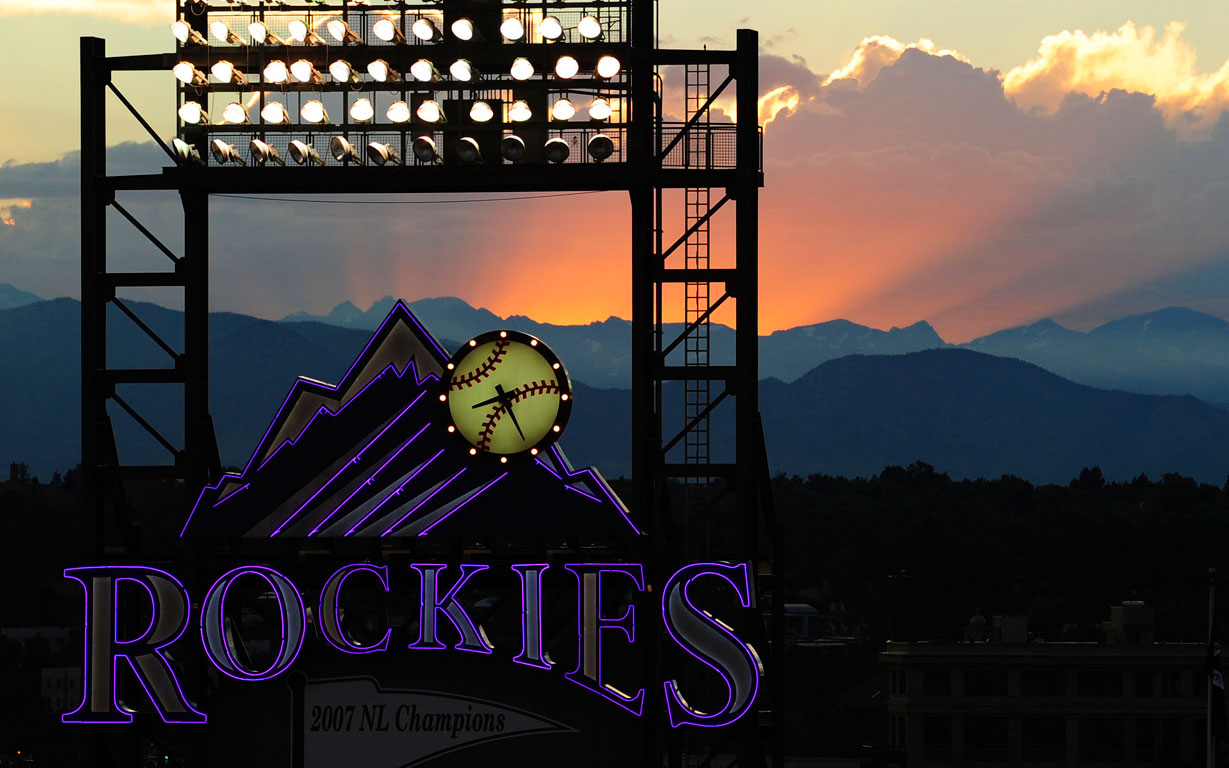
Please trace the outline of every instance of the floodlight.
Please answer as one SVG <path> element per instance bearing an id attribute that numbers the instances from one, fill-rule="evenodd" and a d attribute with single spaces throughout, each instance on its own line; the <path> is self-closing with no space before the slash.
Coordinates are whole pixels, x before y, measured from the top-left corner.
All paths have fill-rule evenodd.
<path id="1" fill-rule="evenodd" d="M 468 18 L 460 18 L 452 22 L 450 29 L 454 37 L 460 40 L 468 42 L 481 38 L 480 34 L 476 28 L 472 20 Z"/>
<path id="2" fill-rule="evenodd" d="M 416 110 L 416 114 L 419 119 L 429 123 L 442 122 L 446 121 L 442 108 L 438 101 L 434 100 L 425 100 L 419 104 Z"/>
<path id="3" fill-rule="evenodd" d="M 383 166 L 389 163 L 396 165 L 401 165 L 401 160 L 399 154 L 390 145 L 380 142 L 372 141 L 366 147 L 368 159 L 379 166 Z"/>
<path id="4" fill-rule="evenodd" d="M 369 63 L 367 67 L 368 74 L 377 82 L 395 82 L 401 80 L 401 74 L 395 70 L 383 59 L 376 59 Z"/>
<path id="5" fill-rule="evenodd" d="M 300 115 L 303 120 L 309 123 L 318 124 L 330 123 L 328 114 L 320 100 L 312 99 L 303 103 L 300 109 Z"/>
<path id="6" fill-rule="evenodd" d="M 564 30 L 562 24 L 558 18 L 554 16 L 547 16 L 539 23 L 539 31 L 543 38 L 552 41 L 556 41 L 562 38 Z"/>
<path id="7" fill-rule="evenodd" d="M 559 58 L 555 67 L 555 73 L 558 78 L 563 79 L 572 79 L 579 71 L 580 67 L 578 61 L 572 56 L 565 55 Z"/>
<path id="8" fill-rule="evenodd" d="M 526 153 L 526 146 L 524 141 L 520 137 L 513 135 L 506 135 L 501 141 L 501 154 L 503 158 L 511 162 L 518 162 L 522 160 Z"/>
<path id="9" fill-rule="evenodd" d="M 614 144 L 611 138 L 602 134 L 598 134 L 589 139 L 587 146 L 588 152 L 591 157 L 598 162 L 605 160 L 612 156 L 614 149 Z"/>
<path id="10" fill-rule="evenodd" d="M 501 35 L 507 40 L 512 41 L 519 41 L 524 37 L 525 31 L 524 25 L 519 18 L 513 16 L 505 19 L 500 26 Z"/>
<path id="11" fill-rule="evenodd" d="M 560 121 L 565 121 L 569 120 L 575 115 L 576 111 L 574 104 L 566 97 L 562 97 L 556 101 L 552 107 L 551 111 L 552 119 Z"/>
<path id="12" fill-rule="evenodd" d="M 603 121 L 609 119 L 612 114 L 612 108 L 608 100 L 604 98 L 598 97 L 591 102 L 588 108 L 589 119 Z"/>
<path id="13" fill-rule="evenodd" d="M 329 20 L 326 24 L 326 28 L 328 32 L 335 40 L 344 44 L 363 44 L 362 39 L 350 29 L 346 21 L 342 19 L 336 18 Z"/>
<path id="14" fill-rule="evenodd" d="M 294 62 L 290 65 L 290 73 L 298 82 L 315 84 L 319 85 L 324 83 L 324 77 L 314 66 L 308 59 L 301 59 Z"/>
<path id="15" fill-rule="evenodd" d="M 255 21 L 248 25 L 248 30 L 253 42 L 257 44 L 278 45 L 283 45 L 286 43 L 282 39 L 275 34 L 269 31 L 267 26 L 263 22 Z"/>
<path id="16" fill-rule="evenodd" d="M 350 117 L 356 122 L 363 123 L 371 122 L 374 118 L 374 109 L 370 100 L 366 98 L 359 98 L 350 106 L 349 113 Z"/>
<path id="17" fill-rule="evenodd" d="M 532 112 L 526 100 L 516 100 L 510 106 L 508 112 L 509 119 L 515 122 L 524 122 L 532 119 Z"/>
<path id="18" fill-rule="evenodd" d="M 204 45 L 208 45 L 207 41 L 198 31 L 193 29 L 186 21 L 178 20 L 169 25 L 173 35 L 179 43 L 183 44 Z"/>
<path id="19" fill-rule="evenodd" d="M 442 38 L 442 34 L 431 19 L 426 17 L 420 17 L 411 24 L 411 30 L 415 37 L 425 42 L 437 42 Z"/>
<path id="20" fill-rule="evenodd" d="M 216 20 L 210 23 L 210 29 L 213 36 L 221 42 L 241 46 L 246 43 L 235 33 L 230 29 L 226 23 L 220 20 Z"/>
<path id="21" fill-rule="evenodd" d="M 261 139 L 253 138 L 250 142 L 250 151 L 253 161 L 258 165 L 264 165 L 270 161 L 275 163 L 280 166 L 286 165 L 275 148 Z"/>
<path id="22" fill-rule="evenodd" d="M 412 150 L 417 160 L 422 163 L 433 163 L 440 160 L 435 143 L 431 137 L 425 136 L 421 136 L 414 139 L 412 146 Z"/>
<path id="23" fill-rule="evenodd" d="M 283 84 L 289 81 L 289 70 L 285 62 L 281 60 L 271 60 L 265 67 L 262 73 L 262 81 L 268 83 Z"/>
<path id="24" fill-rule="evenodd" d="M 594 40 L 602 36 L 602 26 L 598 19 L 592 15 L 586 15 L 579 21 L 577 29 L 581 36 L 588 40 Z"/>
<path id="25" fill-rule="evenodd" d="M 185 61 L 181 61 L 174 66 L 172 71 L 174 75 L 178 80 L 186 85 L 193 86 L 202 86 L 208 84 L 208 80 L 206 75 L 195 67 L 191 62 Z"/>
<path id="26" fill-rule="evenodd" d="M 209 123 L 209 117 L 198 102 L 192 101 L 185 101 L 178 111 L 178 115 L 183 122 L 191 124 Z"/>
<path id="27" fill-rule="evenodd" d="M 238 102 L 229 102 L 223 110 L 222 115 L 222 119 L 224 123 L 233 124 L 246 124 L 250 123 L 249 115 L 246 107 L 242 104 Z"/>
<path id="28" fill-rule="evenodd" d="M 314 30 L 310 29 L 304 21 L 296 19 L 288 22 L 288 30 L 292 41 L 302 44 L 317 46 L 322 45 L 326 45 L 326 43 Z"/>
<path id="29" fill-rule="evenodd" d="M 425 59 L 419 59 L 410 66 L 410 72 L 414 79 L 423 82 L 434 82 L 440 80 L 440 75 L 438 71 L 431 62 Z"/>
<path id="30" fill-rule="evenodd" d="M 314 148 L 310 145 L 298 140 L 292 140 L 289 144 L 289 152 L 293 160 L 300 165 L 323 165 L 323 162 Z"/>
<path id="31" fill-rule="evenodd" d="M 462 137 L 457 144 L 456 152 L 458 158 L 462 163 L 469 164 L 474 164 L 482 162 L 481 152 L 477 140 L 471 137 Z"/>
<path id="32" fill-rule="evenodd" d="M 210 145 L 211 152 L 217 163 L 223 165 L 229 162 L 241 166 L 245 166 L 246 164 L 233 146 L 220 139 L 213 139 Z"/>
<path id="33" fill-rule="evenodd" d="M 391 122 L 398 123 L 404 123 L 409 121 L 411 115 L 409 105 L 402 99 L 391 104 L 386 111 L 386 115 Z"/>
<path id="34" fill-rule="evenodd" d="M 344 163 L 355 162 L 362 165 L 362 158 L 350 142 L 344 136 L 334 136 L 330 142 L 330 150 L 336 161 Z"/>
<path id="35" fill-rule="evenodd" d="M 510 73 L 513 79 L 520 81 L 526 80 L 533 76 L 534 70 L 532 63 L 526 57 L 517 57 L 513 62 L 510 69 Z"/>
<path id="36" fill-rule="evenodd" d="M 248 81 L 245 75 L 234 66 L 230 61 L 224 60 L 219 60 L 213 64 L 210 71 L 219 82 L 241 86 L 247 85 Z"/>
<path id="37" fill-rule="evenodd" d="M 382 41 L 400 44 L 405 42 L 405 37 L 393 19 L 389 18 L 382 18 L 374 22 L 372 29 L 373 34 Z"/>
<path id="38" fill-rule="evenodd" d="M 561 138 L 556 137 L 547 141 L 544 148 L 544 154 L 549 162 L 557 164 L 565 162 L 568 158 L 570 154 L 570 147 L 568 143 Z"/>
<path id="39" fill-rule="evenodd" d="M 196 148 L 179 138 L 175 137 L 171 140 L 172 148 L 178 160 L 182 163 L 190 163 L 203 166 L 205 164 Z"/>
<path id="40" fill-rule="evenodd" d="M 282 102 L 270 101 L 261 109 L 260 114 L 262 121 L 267 124 L 287 124 L 291 121 L 289 115 Z"/>
<path id="41" fill-rule="evenodd" d="M 468 59 L 459 59 L 450 66 L 449 71 L 452 78 L 459 81 L 468 82 L 475 80 L 479 75 L 477 70 Z"/>
<path id="42" fill-rule="evenodd" d="M 340 83 L 354 83 L 362 81 L 360 75 L 355 71 L 348 61 L 340 59 L 333 62 L 329 65 L 329 72 L 335 82 Z"/>
<path id="43" fill-rule="evenodd" d="M 490 121 L 494 116 L 493 110 L 488 102 L 479 100 L 474 102 L 471 106 L 469 113 L 470 118 L 475 122 L 484 123 Z"/>
<path id="44" fill-rule="evenodd" d="M 610 79 L 618 75 L 621 70 L 621 63 L 615 56 L 605 55 L 600 57 L 595 68 L 595 72 L 599 78 Z"/>

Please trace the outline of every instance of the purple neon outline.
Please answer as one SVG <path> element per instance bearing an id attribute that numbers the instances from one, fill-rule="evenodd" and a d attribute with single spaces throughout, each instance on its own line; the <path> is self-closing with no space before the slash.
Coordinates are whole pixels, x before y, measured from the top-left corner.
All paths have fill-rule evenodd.
<path id="1" fill-rule="evenodd" d="M 586 475 L 599 487 L 610 502 L 621 514 L 623 518 L 637 535 L 644 535 L 631 519 L 625 507 L 616 500 L 605 482 L 590 468 L 575 470 L 561 453 L 557 443 L 553 443 L 549 448 L 562 469 L 566 475 L 566 480 L 570 480 L 579 476 Z"/>
<path id="2" fill-rule="evenodd" d="M 521 584 L 522 619 L 522 650 L 511 660 L 515 663 L 533 668 L 547 670 L 553 669 L 554 662 L 550 661 L 544 646 L 542 604 L 543 575 L 551 566 L 547 563 L 510 564 L 510 569 L 517 573 L 520 578 Z M 520 660 L 527 657 L 528 641 L 526 591 L 526 572 L 531 569 L 537 569 L 538 639 L 538 657 L 543 660 L 541 665 Z"/>
<path id="3" fill-rule="evenodd" d="M 743 608 L 751 607 L 751 592 L 749 568 L 746 562 L 733 565 L 714 563 L 695 563 L 684 566 L 668 579 L 662 592 L 662 621 L 667 631 L 676 644 L 687 653 L 717 673 L 727 687 L 727 701 L 722 710 L 706 715 L 698 712 L 685 702 L 673 680 L 664 681 L 667 714 L 672 728 L 678 728 L 683 725 L 712 728 L 729 726 L 746 716 L 754 706 L 759 692 L 762 664 L 754 648 L 737 637 L 720 622 L 694 604 L 687 593 L 688 587 L 697 579 L 706 575 L 712 575 L 724 579 L 735 591 Z M 728 709 L 732 702 L 734 694 L 733 682 L 722 669 L 692 651 L 683 642 L 671 628 L 667 615 L 667 603 L 673 584 L 679 575 L 686 571 L 706 567 L 716 568 L 721 570 L 701 570 L 686 579 L 679 587 L 684 603 L 697 615 L 704 615 L 710 617 L 710 624 L 732 639 L 754 660 L 757 671 L 754 677 L 754 687 L 746 709 L 733 719 L 718 723 L 699 722 L 675 717 L 675 706 L 697 721 L 713 720 L 729 714 Z M 722 571 L 741 571 L 745 591 Z"/>
<path id="4" fill-rule="evenodd" d="M 563 480 L 559 473 L 558 473 L 552 468 L 547 464 L 543 462 L 540 458 L 535 457 L 534 461 L 558 480 Z"/>
<path id="5" fill-rule="evenodd" d="M 349 641 L 341 627 L 340 606 L 340 594 L 346 580 L 352 575 L 361 571 L 367 571 L 376 573 L 387 595 L 389 591 L 388 565 L 377 566 L 367 563 L 356 563 L 341 567 L 329 577 L 322 588 L 319 602 L 320 626 L 320 633 L 328 643 L 340 651 L 356 655 L 387 651 L 392 633 L 391 626 L 387 630 L 380 642 L 369 646 L 351 645 L 344 648 L 333 641 L 324 625 L 327 615 L 324 609 L 326 593 L 334 578 L 339 578 L 334 593 L 334 605 L 333 618 L 338 637 L 347 642 Z"/>
<path id="6" fill-rule="evenodd" d="M 459 471 L 423 499 L 403 516 L 395 523 L 380 534 L 380 539 L 388 536 L 428 502 L 446 488 L 466 471 L 467 467 L 462 467 Z"/>
<path id="7" fill-rule="evenodd" d="M 243 491 L 248 489 L 250 486 L 250 482 L 244 484 L 236 489 L 227 494 L 212 504 L 211 506 L 214 510 L 223 503 Z"/>
<path id="8" fill-rule="evenodd" d="M 203 487 L 180 533 L 182 538 L 193 516 L 207 492 L 217 490 L 228 481 L 245 477 L 275 426 L 281 421 L 293 399 L 309 387 L 318 389 L 321 394 L 341 392 L 349 378 L 360 366 L 369 351 L 379 338 L 382 342 L 386 330 L 394 321 L 399 308 L 421 334 L 419 339 L 428 341 L 438 355 L 436 361 L 442 369 L 451 358 L 402 300 L 398 299 L 384 320 L 336 386 L 301 377 L 297 378 L 241 473 L 224 473 L 217 484 Z M 419 386 L 429 380 L 439 381 L 439 375 L 430 373 L 420 377 L 415 359 L 411 358 L 399 373 L 394 364 L 390 364 L 332 415 L 339 413 L 391 369 L 399 380 L 407 370 L 414 370 L 415 384 Z M 257 470 L 262 467 L 291 440 L 276 448 Z M 309 421 L 307 427 L 319 414 L 319 410 Z M 294 441 L 306 431 L 306 425 Z"/>
<path id="9" fill-rule="evenodd" d="M 570 490 L 581 495 L 590 500 L 597 503 L 602 504 L 602 500 L 582 490 L 571 485 L 564 485 L 564 489 Z"/>
<path id="10" fill-rule="evenodd" d="M 372 474 L 367 480 L 357 486 L 351 494 L 334 508 L 313 530 L 308 533 L 309 537 L 314 536 L 331 520 L 336 513 L 350 502 L 362 489 L 373 485 L 375 477 L 393 461 L 412 443 L 432 425 L 428 421 L 421 429 L 400 447 L 378 468 Z"/>
<path id="11" fill-rule="evenodd" d="M 170 572 L 151 566 L 82 566 L 63 569 L 63 576 L 81 584 L 85 593 L 84 630 L 82 677 L 82 701 L 75 710 L 61 714 L 61 723 L 70 725 L 109 724 L 131 724 L 139 712 L 121 707 L 116 697 L 116 682 L 118 674 L 118 660 L 122 655 L 136 676 L 158 715 L 166 724 L 203 724 L 208 722 L 208 715 L 196 709 L 185 693 L 169 661 L 162 652 L 181 638 L 186 631 L 192 615 L 190 596 L 182 582 Z M 154 648 L 153 653 L 158 656 L 167 669 L 181 701 L 189 712 L 198 715 L 200 719 L 171 720 L 163 710 L 157 698 L 149 689 L 129 654 L 112 654 L 111 699 L 112 711 L 125 714 L 128 719 L 104 719 L 72 720 L 68 719 L 84 710 L 89 701 L 90 621 L 92 596 L 89 583 L 74 573 L 82 571 L 95 572 L 99 570 L 134 571 L 144 573 L 152 572 L 165 576 L 180 589 L 186 603 L 182 625 L 179 630 L 168 642 Z M 112 617 L 113 635 L 118 629 L 114 613 Z M 155 608 L 158 604 L 156 599 L 152 604 Z M 112 590 L 116 592 L 113 579 Z"/>
<path id="12" fill-rule="evenodd" d="M 399 495 L 406 485 L 409 483 L 425 470 L 433 461 L 445 452 L 445 449 L 440 449 L 438 452 L 425 462 L 415 469 L 411 475 L 397 487 L 397 489 L 390 493 L 348 530 L 343 535 L 343 537 L 349 537 L 386 503 L 395 496 Z"/>
<path id="13" fill-rule="evenodd" d="M 362 447 L 328 480 L 305 501 L 280 525 L 268 537 L 274 538 L 299 514 L 327 488 L 351 466 L 357 466 L 364 452 L 376 442 L 414 406 L 427 393 L 425 388 L 375 436 Z"/>
<path id="14" fill-rule="evenodd" d="M 473 633 L 477 636 L 483 647 L 479 649 L 465 648 L 465 634 L 457 622 L 442 605 L 448 602 L 456 602 L 456 594 L 473 574 L 489 570 L 489 566 L 485 564 L 460 564 L 461 575 L 449 590 L 445 593 L 443 601 L 438 598 L 439 576 L 449 566 L 441 563 L 411 563 L 410 567 L 420 574 L 420 609 L 419 620 L 420 628 L 419 639 L 414 643 L 409 644 L 406 648 L 414 650 L 447 650 L 449 646 L 439 641 L 437 628 L 434 639 L 438 645 L 423 645 L 425 626 L 421 610 L 426 604 L 426 574 L 420 567 L 435 568 L 433 610 L 444 614 L 458 632 L 460 638 L 453 650 L 489 655 L 494 653 L 494 648 L 480 628 L 473 623 L 468 613 L 463 608 L 461 612 Z M 438 628 L 438 623 L 433 615 L 433 625 Z"/>
<path id="15" fill-rule="evenodd" d="M 260 565 L 242 565 L 220 576 L 209 589 L 201 607 L 200 633 L 206 659 L 219 671 L 237 680 L 254 682 L 272 679 L 291 667 L 300 655 L 306 639 L 306 608 L 298 588 L 288 577 L 272 568 Z M 211 599 L 219 584 L 225 582 L 218 603 L 219 624 L 222 634 L 222 646 L 228 660 L 237 671 L 244 673 L 243 669 L 231 654 L 230 645 L 225 635 L 225 610 L 227 593 L 238 577 L 247 573 L 259 576 L 269 584 L 278 600 L 281 642 L 277 656 L 269 669 L 259 673 L 236 675 L 221 667 L 212 654 L 206 636 L 206 615 Z M 277 669 L 280 661 L 285 658 L 288 641 L 286 607 L 278 585 L 269 577 L 269 573 L 284 580 L 290 591 L 297 599 L 300 614 L 303 618 L 299 643 L 293 654 L 281 669 Z"/>
<path id="16" fill-rule="evenodd" d="M 637 716 L 642 716 L 647 690 L 642 686 L 635 695 L 625 699 L 618 696 L 602 682 L 601 632 L 605 630 L 617 629 L 623 632 L 631 646 L 635 641 L 635 601 L 628 605 L 628 610 L 623 616 L 613 619 L 604 619 L 601 610 L 601 580 L 604 573 L 613 572 L 632 577 L 636 586 L 641 592 L 645 591 L 643 565 L 639 563 L 565 563 L 564 568 L 576 576 L 578 588 L 578 609 L 577 616 L 578 638 L 578 656 L 576 669 L 564 675 L 566 679 L 588 691 L 595 693 Z M 595 608 L 597 619 L 597 669 L 596 687 L 587 685 L 576 679 L 584 665 L 583 633 L 584 611 L 584 597 L 583 574 L 576 569 L 582 567 L 597 567 L 597 604 Z"/>
<path id="17" fill-rule="evenodd" d="M 463 501 L 451 510 L 442 516 L 418 534 L 419 537 L 427 535 L 430 530 L 459 510 L 471 501 L 508 475 L 507 471 L 492 480 L 480 489 L 474 492 Z"/>

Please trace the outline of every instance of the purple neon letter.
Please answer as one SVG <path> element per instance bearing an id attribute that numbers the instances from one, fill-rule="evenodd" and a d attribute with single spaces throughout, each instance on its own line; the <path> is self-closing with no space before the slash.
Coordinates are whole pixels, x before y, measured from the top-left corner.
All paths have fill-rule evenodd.
<path id="1" fill-rule="evenodd" d="M 639 689 L 632 697 L 605 682 L 601 672 L 602 644 L 601 639 L 603 630 L 621 630 L 626 636 L 629 644 L 635 643 L 635 604 L 629 604 L 627 611 L 620 618 L 607 618 L 602 615 L 601 596 L 602 576 L 608 574 L 619 574 L 630 577 L 639 591 L 644 591 L 643 565 L 635 563 L 611 563 L 607 564 L 568 564 L 564 567 L 575 574 L 578 584 L 578 631 L 579 639 L 578 666 L 574 671 L 566 674 L 566 678 L 608 699 L 638 716 L 642 715 L 644 700 L 644 688 Z"/>
<path id="2" fill-rule="evenodd" d="M 410 649 L 445 649 L 446 647 L 438 638 L 437 612 L 442 612 L 451 622 L 462 637 L 454 647 L 459 650 L 490 654 L 495 650 L 482 628 L 474 623 L 455 597 L 473 574 L 488 569 L 488 565 L 462 564 L 460 577 L 441 598 L 438 593 L 440 572 L 446 568 L 446 564 L 411 564 L 412 568 L 420 573 L 421 581 L 420 637 L 418 641 L 409 645 Z"/>
<path id="3" fill-rule="evenodd" d="M 552 668 L 552 663 L 543 648 L 541 582 L 544 571 L 550 567 L 546 564 L 518 564 L 510 566 L 520 577 L 522 588 L 522 632 L 523 646 L 521 652 L 512 660 L 517 663 L 548 670 Z"/>
<path id="4" fill-rule="evenodd" d="M 306 611 L 301 597 L 296 587 L 286 576 L 266 566 L 250 565 L 234 569 L 221 576 L 211 587 L 205 599 L 201 621 L 201 633 L 206 656 L 221 672 L 239 680 L 256 681 L 269 679 L 283 672 L 293 663 L 304 643 Z M 227 594 L 238 579 L 246 574 L 265 580 L 270 586 L 278 604 L 281 633 L 278 653 L 269 667 L 263 670 L 252 668 L 237 656 L 243 641 L 233 623 L 226 620 L 225 611 Z"/>
<path id="5" fill-rule="evenodd" d="M 345 566 L 337 571 L 326 581 L 320 596 L 318 619 L 320 630 L 326 641 L 334 647 L 347 653 L 362 654 L 387 650 L 392 631 L 388 628 L 380 641 L 371 645 L 363 645 L 356 641 L 343 629 L 339 596 L 344 582 L 352 575 L 361 571 L 368 571 L 376 574 L 385 592 L 389 592 L 388 567 L 359 563 Z"/>
<path id="6" fill-rule="evenodd" d="M 82 702 L 77 709 L 61 716 L 64 723 L 131 723 L 135 710 L 116 700 L 115 693 L 120 659 L 124 659 L 139 681 L 162 720 L 168 723 L 206 723 L 207 716 L 193 707 L 186 698 L 175 674 L 172 657 L 166 649 L 182 635 L 188 623 L 190 600 L 185 588 L 172 574 L 155 568 L 142 566 L 97 566 L 65 569 L 64 577 L 80 582 L 85 590 L 85 658 L 83 668 L 84 693 Z M 126 639 L 120 638 L 121 606 L 118 582 L 131 581 L 143 587 L 150 600 L 150 624 L 138 636 Z"/>
<path id="7" fill-rule="evenodd" d="M 683 725 L 718 727 L 731 724 L 747 713 L 754 704 L 762 671 L 760 660 L 754 649 L 736 637 L 729 627 L 695 605 L 687 594 L 691 584 L 702 577 L 714 577 L 724 580 L 733 587 L 743 608 L 751 608 L 751 588 L 747 564 L 698 563 L 683 567 L 670 578 L 663 591 L 662 606 L 664 622 L 670 635 L 684 650 L 719 674 L 727 689 L 726 704 L 714 713 L 703 713 L 688 703 L 680 693 L 677 681 L 664 682 L 668 715 L 672 727 Z"/>

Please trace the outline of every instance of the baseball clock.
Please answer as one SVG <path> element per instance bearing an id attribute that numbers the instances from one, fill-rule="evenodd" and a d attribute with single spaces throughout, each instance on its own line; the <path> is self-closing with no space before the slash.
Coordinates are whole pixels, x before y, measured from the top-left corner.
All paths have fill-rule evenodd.
<path id="1" fill-rule="evenodd" d="M 516 453 L 534 455 L 557 439 L 566 425 L 572 402 L 572 392 L 566 372 L 556 355 L 540 340 L 528 334 L 509 330 L 500 330 L 482 334 L 461 347 L 448 364 L 447 390 L 441 397 L 447 404 L 451 422 L 448 429 L 468 442 L 471 454 L 485 453 L 499 456 L 503 462 Z"/>

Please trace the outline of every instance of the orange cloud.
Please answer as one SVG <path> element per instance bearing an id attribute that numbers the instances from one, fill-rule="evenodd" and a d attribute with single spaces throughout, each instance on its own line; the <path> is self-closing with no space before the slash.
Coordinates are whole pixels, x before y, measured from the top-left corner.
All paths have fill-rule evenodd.
<path id="1" fill-rule="evenodd" d="M 843 67 L 833 71 L 825 80 L 824 85 L 828 85 L 838 80 L 847 79 L 854 79 L 861 85 L 865 85 L 874 80 L 883 69 L 894 64 L 906 50 L 915 49 L 936 56 L 951 56 L 968 64 L 969 60 L 965 56 L 951 49 L 939 49 L 931 39 L 921 38 L 915 43 L 903 43 L 890 36 L 884 35 L 875 35 L 863 39 L 851 55 L 850 61 Z"/>
<path id="2" fill-rule="evenodd" d="M 1152 26 L 1137 27 L 1129 21 L 1112 33 L 1097 31 L 1090 35 L 1082 31 L 1066 31 L 1045 37 L 1041 42 L 1038 57 L 1009 71 L 1003 78 L 1005 93 L 1022 108 L 1038 108 L 1049 114 L 1055 113 L 1068 93 L 1073 92 L 1095 97 L 1113 88 L 1155 95 L 1157 108 L 1165 118 L 1167 125 L 1181 136 L 1188 138 L 1206 133 L 1229 105 L 1229 61 L 1213 73 L 1197 73 L 1195 51 L 1179 38 L 1186 26 L 1178 21 L 1167 25 L 1160 39 Z"/>

